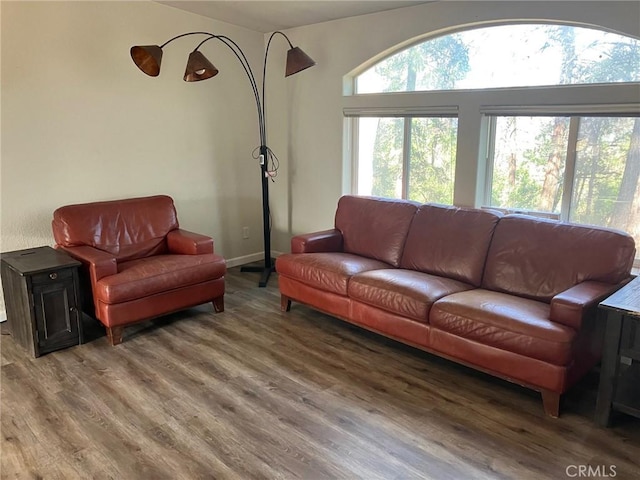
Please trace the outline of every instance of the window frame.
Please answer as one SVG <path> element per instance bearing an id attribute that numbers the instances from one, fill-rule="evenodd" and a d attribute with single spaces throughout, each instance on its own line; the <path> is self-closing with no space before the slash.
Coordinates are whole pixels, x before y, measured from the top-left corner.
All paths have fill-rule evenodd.
<path id="1" fill-rule="evenodd" d="M 481 189 L 482 201 L 478 207 L 497 210 L 507 213 L 520 213 L 558 220 L 564 222 L 570 222 L 577 158 L 577 147 L 581 117 L 600 117 L 619 118 L 640 117 L 640 106 L 616 105 L 586 106 L 573 106 L 574 113 L 568 114 L 562 114 L 556 109 L 549 109 L 548 113 L 536 107 L 536 115 L 531 115 L 531 109 L 526 113 L 495 114 L 498 109 L 493 109 L 491 116 L 485 113 L 483 121 L 486 126 L 487 137 L 486 142 L 485 164 L 486 168 L 483 188 Z M 527 209 L 492 206 L 491 202 L 493 173 L 493 162 L 495 155 L 495 145 L 496 121 L 499 116 L 518 116 L 529 117 L 533 116 L 556 117 L 566 117 L 570 118 L 566 154 L 565 171 L 563 177 L 563 187 L 560 205 L 560 213 L 527 210 Z M 580 110 L 579 115 L 574 112 Z M 628 111 L 631 106 L 633 111 Z"/>
<path id="2" fill-rule="evenodd" d="M 349 155 L 351 159 L 351 180 L 348 193 L 358 194 L 358 186 L 359 172 L 358 168 L 359 150 L 359 143 L 360 139 L 358 125 L 358 119 L 363 118 L 403 118 L 402 167 L 402 185 L 401 198 L 406 199 L 409 188 L 409 177 L 411 149 L 411 124 L 413 119 L 418 118 L 458 118 L 458 108 L 447 106 L 442 108 L 391 109 L 380 109 L 374 108 L 366 109 L 344 109 L 343 113 L 347 120 L 347 136 L 350 140 Z"/>
<path id="3" fill-rule="evenodd" d="M 577 150 L 576 150 L 581 116 L 552 114 L 544 115 L 540 114 L 536 116 L 553 117 L 561 117 L 565 116 L 569 118 L 569 127 L 565 165 L 563 177 L 563 187 L 559 213 L 543 211 L 535 211 L 527 209 L 491 206 L 495 152 L 496 126 L 498 116 L 528 116 L 532 115 L 488 115 L 486 121 L 488 125 L 487 132 L 488 136 L 487 140 L 486 169 L 484 189 L 484 199 L 480 208 L 493 209 L 508 213 L 521 213 L 565 222 L 569 222 L 571 214 L 571 205 L 573 196 L 576 165 Z M 611 117 L 621 117 L 624 115 L 607 115 Z"/>
<path id="4" fill-rule="evenodd" d="M 358 132 L 357 117 L 414 117 L 455 116 L 458 120 L 457 152 L 453 202 L 455 206 L 480 208 L 485 204 L 487 184 L 486 174 L 488 170 L 489 128 L 488 117 L 495 115 L 536 116 L 640 116 L 640 100 L 637 95 L 640 88 L 639 84 L 626 84 L 563 86 L 537 88 L 516 88 L 469 91 L 412 92 L 355 95 L 343 97 L 343 114 L 345 121 L 345 147 L 343 157 L 343 172 L 342 193 L 347 194 L 357 193 Z M 586 103 L 591 98 L 611 98 L 611 103 Z"/>

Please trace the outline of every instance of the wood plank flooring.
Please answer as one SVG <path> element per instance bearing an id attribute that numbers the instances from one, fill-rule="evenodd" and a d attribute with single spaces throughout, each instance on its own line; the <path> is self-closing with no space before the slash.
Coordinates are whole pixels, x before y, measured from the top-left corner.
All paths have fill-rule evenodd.
<path id="1" fill-rule="evenodd" d="M 416 479 L 546 479 L 576 478 L 581 465 L 601 478 L 632 479 L 640 477 L 640 420 L 620 415 L 611 429 L 600 429 L 592 422 L 598 379 L 595 371 L 566 396 L 562 416 L 555 420 L 544 415 L 538 394 L 399 344 L 294 303 L 290 313 L 281 313 L 275 274 L 266 288 L 257 288 L 258 274 L 242 273 L 235 267 L 227 276 L 226 312 L 215 315 L 210 304 L 126 329 L 122 345 L 109 347 L 102 328 L 89 324 L 88 343 L 32 359 L 5 333 L 0 342 L 1 371 L 0 402 L 1 453 L 0 476 L 4 479 Z"/>

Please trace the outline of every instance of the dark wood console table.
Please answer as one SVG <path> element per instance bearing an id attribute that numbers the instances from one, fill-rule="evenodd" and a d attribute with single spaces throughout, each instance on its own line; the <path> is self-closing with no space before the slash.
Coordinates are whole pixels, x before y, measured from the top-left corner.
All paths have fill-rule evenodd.
<path id="1" fill-rule="evenodd" d="M 637 277 L 624 287 L 600 303 L 600 308 L 607 313 L 607 320 L 604 347 L 596 409 L 595 420 L 598 425 L 605 426 L 609 424 L 612 410 L 618 411 L 640 418 L 640 277 Z"/>

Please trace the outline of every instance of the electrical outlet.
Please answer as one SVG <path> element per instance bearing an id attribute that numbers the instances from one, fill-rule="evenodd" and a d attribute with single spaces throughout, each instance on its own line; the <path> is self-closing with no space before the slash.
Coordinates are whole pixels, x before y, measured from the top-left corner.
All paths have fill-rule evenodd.
<path id="1" fill-rule="evenodd" d="M 249 228 L 250 227 L 246 226 L 242 228 L 242 237 L 243 239 L 247 239 L 250 237 L 250 233 Z"/>

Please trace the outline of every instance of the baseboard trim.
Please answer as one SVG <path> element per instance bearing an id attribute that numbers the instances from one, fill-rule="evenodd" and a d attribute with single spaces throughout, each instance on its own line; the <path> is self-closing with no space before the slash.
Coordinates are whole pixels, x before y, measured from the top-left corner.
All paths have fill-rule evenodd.
<path id="1" fill-rule="evenodd" d="M 228 268 L 230 268 L 247 264 L 262 261 L 264 260 L 264 251 L 256 253 L 239 257 L 230 258 L 226 259 L 226 263 Z M 272 251 L 271 253 L 273 258 L 277 258 L 278 256 L 282 255 L 282 252 Z"/>

